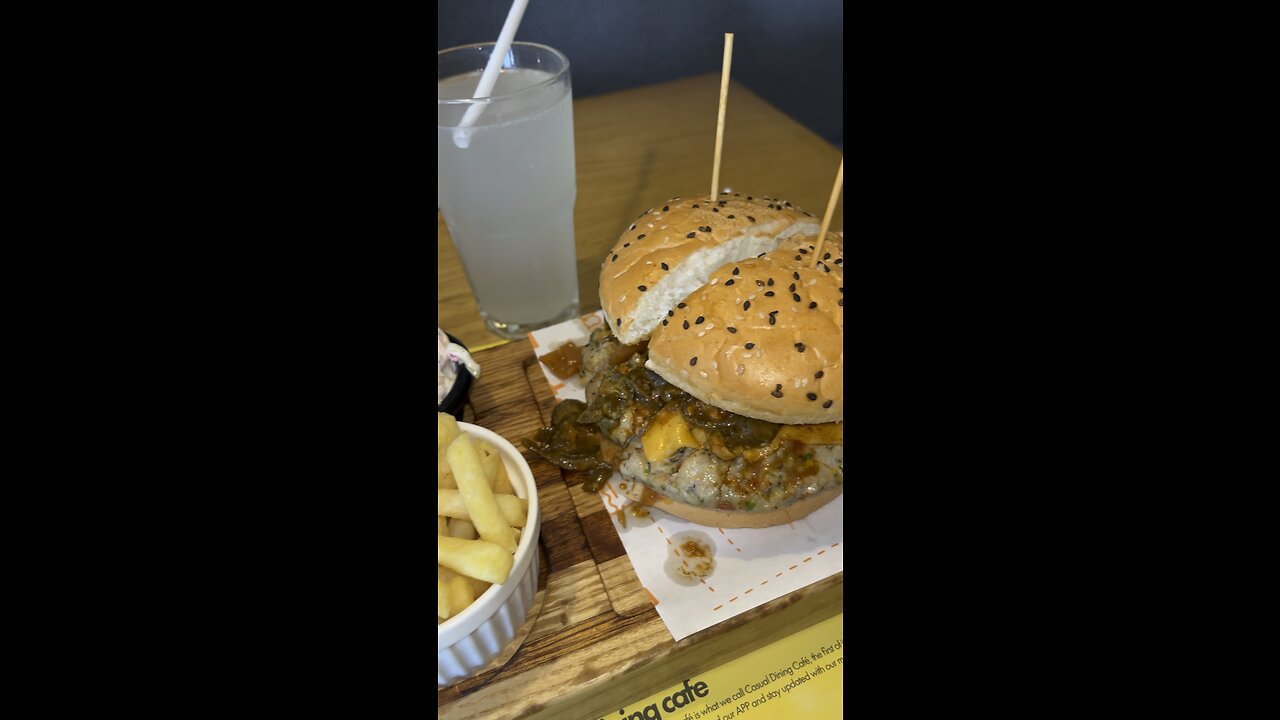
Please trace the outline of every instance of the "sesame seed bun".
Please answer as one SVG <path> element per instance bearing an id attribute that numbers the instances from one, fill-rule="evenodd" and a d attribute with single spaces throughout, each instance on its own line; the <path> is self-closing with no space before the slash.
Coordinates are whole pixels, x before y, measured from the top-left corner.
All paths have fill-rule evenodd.
<path id="1" fill-rule="evenodd" d="M 703 402 L 746 416 L 782 424 L 807 424 L 843 421 L 843 235 L 835 232 L 825 241 L 822 253 L 830 256 L 811 268 L 816 237 L 800 237 L 767 254 L 722 265 L 713 271 L 705 283 L 673 307 L 650 337 L 647 367 Z"/>
<path id="2" fill-rule="evenodd" d="M 602 264 L 599 287 L 601 304 L 611 330 L 623 344 L 630 345 L 646 339 L 674 305 L 706 282 L 712 270 L 728 262 L 754 257 L 775 249 L 789 238 L 804 235 L 816 236 L 821 226 L 816 218 L 784 201 L 762 196 L 745 196 L 737 193 L 720 195 L 713 203 L 705 197 L 675 198 L 644 213 L 625 230 Z"/>

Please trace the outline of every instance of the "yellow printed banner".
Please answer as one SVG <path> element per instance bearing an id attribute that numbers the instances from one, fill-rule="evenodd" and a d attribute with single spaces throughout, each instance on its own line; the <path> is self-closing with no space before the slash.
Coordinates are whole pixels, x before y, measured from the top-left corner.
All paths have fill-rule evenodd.
<path id="1" fill-rule="evenodd" d="M 843 715 L 843 613 L 685 681 L 681 684 L 619 709 L 617 715 L 607 715 L 599 720 L 748 720 L 787 717 L 838 717 Z"/>

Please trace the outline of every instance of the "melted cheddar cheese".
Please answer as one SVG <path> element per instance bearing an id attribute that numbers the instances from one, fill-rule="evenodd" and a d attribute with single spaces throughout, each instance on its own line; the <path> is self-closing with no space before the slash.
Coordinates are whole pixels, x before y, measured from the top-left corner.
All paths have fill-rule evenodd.
<path id="1" fill-rule="evenodd" d="M 660 461 L 669 457 L 681 448 L 698 448 L 703 446 L 694 436 L 689 426 L 681 414 L 668 408 L 663 410 L 656 416 L 642 436 L 642 443 L 646 459 L 651 463 Z"/>

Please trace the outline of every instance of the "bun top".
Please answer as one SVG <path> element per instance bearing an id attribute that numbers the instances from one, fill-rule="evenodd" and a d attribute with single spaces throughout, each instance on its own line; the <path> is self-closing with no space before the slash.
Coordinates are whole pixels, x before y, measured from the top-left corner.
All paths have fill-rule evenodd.
<path id="1" fill-rule="evenodd" d="M 650 338 L 648 368 L 702 401 L 745 416 L 778 423 L 799 424 L 843 421 L 843 235 L 835 232 L 829 235 L 821 253 L 827 258 L 811 268 L 816 237 L 798 237 L 762 257 L 728 263 L 716 269 L 705 284 L 671 309 Z"/>
<path id="2" fill-rule="evenodd" d="M 787 238 L 804 234 L 816 236 L 821 224 L 816 218 L 787 202 L 764 196 L 744 196 L 734 193 L 721 195 L 713 202 L 704 196 L 673 199 L 640 215 L 623 233 L 602 264 L 599 287 L 601 304 L 612 332 L 626 345 L 646 339 L 673 305 L 707 281 L 709 272 L 725 263 L 756 256 L 776 248 Z"/>

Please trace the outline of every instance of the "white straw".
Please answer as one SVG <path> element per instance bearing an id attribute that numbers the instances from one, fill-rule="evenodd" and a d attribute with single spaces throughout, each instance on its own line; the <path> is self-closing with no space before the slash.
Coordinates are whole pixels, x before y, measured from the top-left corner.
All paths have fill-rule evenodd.
<path id="1" fill-rule="evenodd" d="M 505 22 L 474 94 L 472 98 L 482 98 L 489 97 L 496 83 L 504 59 L 507 55 L 529 0 L 514 0 Z M 485 106 L 480 103 L 473 103 L 466 111 L 458 127 L 454 129 L 453 139 L 456 146 L 463 149 L 469 147 L 470 137 L 469 129 L 478 118 Z"/>

